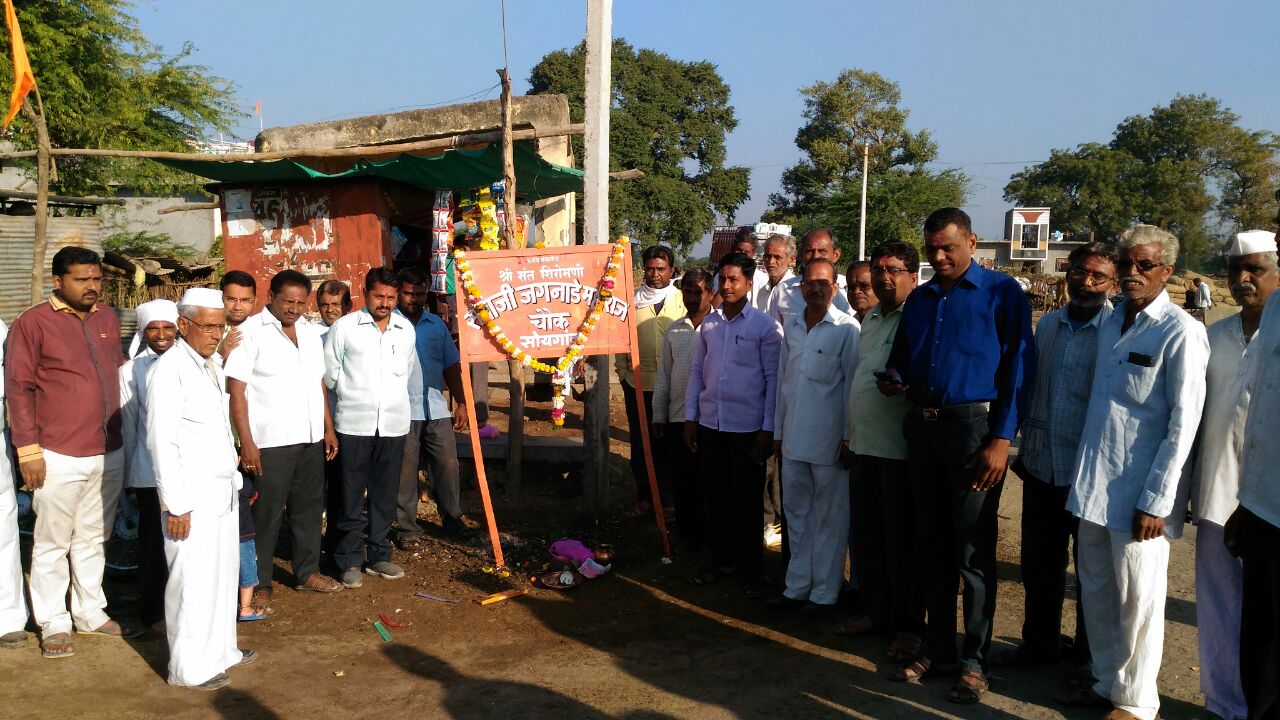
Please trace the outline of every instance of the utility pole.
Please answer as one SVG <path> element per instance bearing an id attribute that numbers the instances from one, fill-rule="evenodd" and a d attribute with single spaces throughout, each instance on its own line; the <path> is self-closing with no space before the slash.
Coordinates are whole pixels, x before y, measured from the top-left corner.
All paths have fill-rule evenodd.
<path id="1" fill-rule="evenodd" d="M 522 488 L 523 427 L 525 404 L 525 376 L 523 363 L 514 359 L 508 359 L 509 376 L 510 412 L 508 432 L 508 454 L 506 462 L 506 490 L 510 494 L 518 497 Z M 520 249 L 515 229 L 517 220 L 516 205 L 516 180 L 513 157 L 511 81 L 508 69 L 505 67 L 497 71 L 501 80 L 502 149 L 505 187 L 504 198 L 504 208 L 505 222 L 503 230 L 505 245 L 508 250 Z"/>
<path id="2" fill-rule="evenodd" d="M 611 88 L 611 18 L 612 0 L 587 0 L 586 59 L 585 84 L 584 232 L 586 244 L 600 244 L 609 242 L 609 141 Z M 598 520 L 607 504 L 609 480 L 608 468 L 610 415 L 609 394 L 609 355 L 594 355 L 585 364 L 586 397 L 584 404 L 584 441 L 585 457 L 583 520 L 592 523 Z"/>
<path id="3" fill-rule="evenodd" d="M 38 87 L 33 87 L 36 103 L 34 110 L 29 99 L 23 101 L 22 110 L 35 126 L 37 131 L 37 196 L 34 223 L 32 282 L 30 299 L 32 306 L 38 305 L 44 298 L 44 283 L 50 273 L 46 270 L 49 182 L 54 169 L 52 165 L 51 146 L 43 106 Z"/>
<path id="4" fill-rule="evenodd" d="M 859 249 L 858 260 L 862 261 L 866 259 L 866 249 L 865 245 L 866 227 L 866 211 L 868 180 L 869 154 L 870 142 L 865 140 L 863 150 L 863 164 L 861 184 L 860 222 L 859 239 Z"/>

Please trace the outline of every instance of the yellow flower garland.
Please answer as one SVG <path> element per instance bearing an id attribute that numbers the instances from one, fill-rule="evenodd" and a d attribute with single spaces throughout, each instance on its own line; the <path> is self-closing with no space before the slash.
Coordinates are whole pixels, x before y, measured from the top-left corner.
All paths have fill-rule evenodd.
<path id="1" fill-rule="evenodd" d="M 559 428 L 564 425 L 564 401 L 570 392 L 573 368 L 581 358 L 587 341 L 598 325 L 603 312 L 603 302 L 612 296 L 625 251 L 629 241 L 624 235 L 616 241 L 604 274 L 597 288 L 597 297 L 580 326 L 573 341 L 553 366 L 531 357 L 509 339 L 487 308 L 482 294 L 476 284 L 464 251 L 460 249 L 455 251 L 455 263 L 468 303 L 474 315 L 482 324 L 489 338 L 509 357 L 539 372 L 551 374 L 553 383 L 559 387 L 553 398 L 552 418 L 554 427 Z"/>

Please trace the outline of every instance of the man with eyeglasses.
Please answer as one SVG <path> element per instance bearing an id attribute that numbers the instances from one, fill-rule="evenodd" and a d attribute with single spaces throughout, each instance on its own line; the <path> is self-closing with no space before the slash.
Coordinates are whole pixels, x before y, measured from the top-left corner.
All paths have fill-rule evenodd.
<path id="1" fill-rule="evenodd" d="M 1026 398 L 1036 359 L 1029 304 L 1021 287 L 1013 278 L 984 268 L 972 259 L 977 240 L 968 215 L 958 208 L 943 208 L 932 213 L 924 224 L 925 253 L 936 275 L 909 295 L 880 388 L 887 396 L 905 392 L 914 406 L 903 426 L 909 449 L 909 476 L 917 506 L 918 531 L 923 543 L 924 594 L 927 613 L 927 650 L 890 676 L 899 681 L 916 680 L 931 670 L 961 672 L 947 699 L 960 704 L 977 703 L 988 688 L 987 673 L 996 601 L 996 569 L 997 513 L 1011 442 L 1024 415 Z M 956 646 L 956 575 L 964 579 L 964 640 L 959 653 Z"/>
<path id="2" fill-rule="evenodd" d="M 1002 660 L 1002 664 L 1026 666 L 1054 664 L 1062 657 L 1061 618 L 1065 595 L 1068 552 L 1077 535 L 1078 521 L 1065 507 L 1075 471 L 1076 456 L 1091 391 L 1100 328 L 1113 311 L 1108 296 L 1114 291 L 1117 253 L 1113 246 L 1092 241 L 1074 249 L 1068 257 L 1067 288 L 1070 303 L 1045 314 L 1037 325 L 1036 340 L 1039 362 L 1027 416 L 1022 426 L 1020 452 L 1014 470 L 1023 483 L 1021 527 L 1021 572 L 1024 588 L 1023 644 Z M 1076 664 L 1087 664 L 1089 655 L 1081 604 L 1077 603 L 1075 637 L 1071 654 Z"/>
<path id="3" fill-rule="evenodd" d="M 801 276 L 793 276 L 780 284 L 771 295 L 768 312 L 783 328 L 794 314 L 803 312 L 806 304 L 800 286 Z M 838 264 L 841 254 L 837 241 L 829 229 L 817 228 L 806 233 L 802 238 L 800 245 L 800 267 L 801 273 L 806 262 L 815 258 L 824 258 L 834 265 Z M 838 290 L 832 301 L 832 306 L 843 312 L 852 314 L 852 310 L 847 297 L 847 285 L 844 275 L 837 275 Z"/>
<path id="4" fill-rule="evenodd" d="M 1092 391 L 1085 418 L 1067 508 L 1079 518 L 1077 574 L 1097 683 L 1070 704 L 1112 706 L 1106 720 L 1155 720 L 1159 709 L 1157 682 L 1163 645 L 1169 539 L 1181 536 L 1189 484 L 1183 481 L 1203 406 L 1209 347 L 1204 327 L 1170 300 L 1164 286 L 1174 269 L 1180 243 L 1174 235 L 1153 225 L 1136 225 L 1119 236 L 1117 269 L 1124 299 L 1100 327 Z"/>
<path id="5" fill-rule="evenodd" d="M 1275 233 L 1257 230 L 1239 233 L 1227 254 L 1229 289 L 1242 311 L 1215 323 L 1207 331 L 1210 350 L 1204 416 L 1201 423 L 1191 497 L 1192 518 L 1196 526 L 1196 610 L 1201 670 L 1200 683 L 1207 710 L 1226 720 L 1244 719 L 1248 710 L 1241 682 L 1240 648 L 1243 569 L 1240 560 L 1231 554 L 1224 541 L 1224 527 L 1238 506 L 1241 455 L 1251 397 L 1243 370 L 1271 349 L 1266 342 L 1254 342 L 1266 303 L 1280 282 Z"/>
<path id="6" fill-rule="evenodd" d="M 863 322 L 867 315 L 880 301 L 873 290 L 870 262 L 865 261 L 851 263 L 845 274 L 847 281 L 846 293 L 855 318 L 859 323 Z"/>
<path id="7" fill-rule="evenodd" d="M 312 282 L 298 270 L 286 269 L 272 277 L 266 308 L 240 325 L 241 343 L 228 357 L 225 365 L 231 420 L 240 444 L 240 469 L 253 475 L 259 496 L 252 509 L 256 532 L 259 582 L 253 596 L 253 608 L 264 613 L 269 607 L 272 591 L 275 552 L 284 513 L 288 510 L 292 544 L 292 565 L 297 589 L 325 593 L 339 592 L 343 585 L 319 572 L 321 525 L 324 502 L 324 460 L 336 458 L 338 446 L 323 382 L 326 361 L 317 325 L 298 322 L 307 307 Z"/>
<path id="8" fill-rule="evenodd" d="M 876 374 L 884 371 L 903 312 L 904 304 L 917 283 L 920 256 L 915 248 L 902 242 L 887 242 L 876 247 L 871 254 L 869 277 L 878 302 L 862 320 L 857 369 L 850 384 L 846 452 L 852 452 L 851 470 L 848 474 L 851 524 L 849 546 L 854 557 L 860 596 L 867 612 L 849 619 L 837 632 L 853 634 L 873 628 L 892 637 L 887 653 L 893 662 L 905 663 L 920 653 L 924 631 L 924 611 L 918 579 L 919 555 L 914 503 L 908 478 L 907 444 L 901 430 L 912 405 L 903 393 L 889 398 L 878 391 Z"/>
<path id="9" fill-rule="evenodd" d="M 785 591 L 770 603 L 780 609 L 795 607 L 809 617 L 824 616 L 834 609 L 843 583 L 849 521 L 847 472 L 840 451 L 848 439 L 844 403 L 830 403 L 831 398 L 845 398 L 858 358 L 859 325 L 849 314 L 830 308 L 837 287 L 835 266 L 827 259 L 813 259 L 805 265 L 801 285 L 807 306 L 784 330 L 778 371 L 779 389 L 774 421 L 773 455 L 782 458 L 783 498 L 791 553 L 786 572 Z M 824 413 L 813 410 L 826 405 Z"/>

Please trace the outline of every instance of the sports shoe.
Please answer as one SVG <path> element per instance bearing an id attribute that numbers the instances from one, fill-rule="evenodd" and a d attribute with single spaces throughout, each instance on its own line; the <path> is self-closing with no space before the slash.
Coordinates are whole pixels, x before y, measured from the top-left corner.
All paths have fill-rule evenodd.
<path id="1" fill-rule="evenodd" d="M 225 673 L 219 673 L 201 684 L 189 686 L 180 686 L 188 689 L 209 691 L 218 689 L 226 686 L 230 684 L 230 677 Z"/>
<path id="2" fill-rule="evenodd" d="M 356 567 L 351 567 L 343 571 L 341 575 L 341 584 L 347 588 L 357 588 L 361 587 L 363 582 L 360 568 Z"/>
<path id="3" fill-rule="evenodd" d="M 252 649 L 241 649 L 242 656 L 240 660 L 230 667 L 237 667 L 253 663 L 257 658 L 258 654 L 256 650 Z"/>
<path id="4" fill-rule="evenodd" d="M 405 573 L 401 567 L 389 561 L 382 561 L 365 566 L 364 572 L 370 575 L 377 576 L 389 580 L 398 579 L 404 576 Z"/>

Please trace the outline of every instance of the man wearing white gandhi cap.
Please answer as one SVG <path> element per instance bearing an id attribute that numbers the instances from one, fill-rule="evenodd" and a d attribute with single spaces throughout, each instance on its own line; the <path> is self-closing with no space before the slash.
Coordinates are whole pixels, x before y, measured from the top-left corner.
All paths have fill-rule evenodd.
<path id="1" fill-rule="evenodd" d="M 1228 279 L 1230 291 L 1242 312 L 1217 322 L 1207 330 L 1211 353 L 1207 374 L 1206 403 L 1200 431 L 1197 461 L 1193 477 L 1192 514 L 1198 528 L 1196 543 L 1196 604 L 1201 674 L 1200 682 L 1207 710 L 1226 720 L 1243 719 L 1248 714 L 1240 674 L 1240 631 L 1243 585 L 1243 564 L 1224 545 L 1224 527 L 1237 506 L 1241 457 L 1251 396 L 1244 370 L 1275 343 L 1253 342 L 1267 301 L 1280 282 L 1275 233 L 1258 230 L 1239 233 L 1228 252 Z"/>
<path id="2" fill-rule="evenodd" d="M 155 362 L 147 392 L 147 445 L 151 454 L 164 525 L 164 546 L 169 575 L 163 608 L 170 654 L 168 682 L 172 685 L 212 690 L 230 683 L 226 669 L 254 661 L 257 652 L 238 649 L 236 641 L 237 585 L 239 570 L 239 530 L 236 495 L 242 483 L 228 415 L 228 398 L 221 369 L 213 358 L 224 328 L 225 312 L 220 291 L 197 288 L 187 290 L 179 304 L 179 342 Z"/>
<path id="3" fill-rule="evenodd" d="M 149 376 L 156 360 L 174 345 L 177 335 L 178 308 L 172 300 L 159 299 L 140 304 L 136 309 L 138 328 L 128 354 L 130 358 L 119 370 L 119 377 L 124 459 L 125 487 L 131 490 L 138 510 L 139 521 L 138 534 L 140 545 L 138 615 L 143 624 L 151 626 L 163 619 L 163 596 L 166 574 L 160 506 L 155 486 L 155 474 L 146 444 L 146 393 Z"/>

